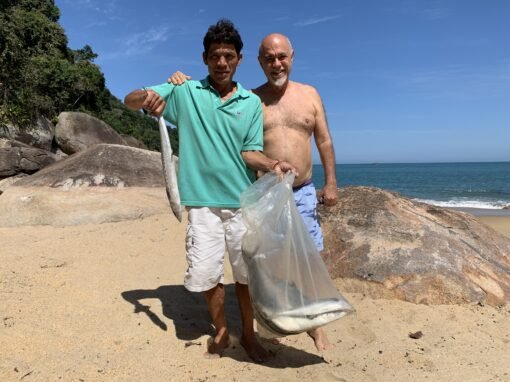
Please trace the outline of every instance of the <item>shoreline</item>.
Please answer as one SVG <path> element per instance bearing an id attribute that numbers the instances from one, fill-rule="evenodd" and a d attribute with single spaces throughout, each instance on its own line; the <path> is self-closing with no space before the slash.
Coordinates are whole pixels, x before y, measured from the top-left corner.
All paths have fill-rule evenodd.
<path id="1" fill-rule="evenodd" d="M 510 218 L 510 209 L 487 209 L 481 208 L 461 207 L 442 207 L 445 208 L 449 208 L 453 210 L 465 212 L 470 214 L 476 217 L 505 217 Z"/>

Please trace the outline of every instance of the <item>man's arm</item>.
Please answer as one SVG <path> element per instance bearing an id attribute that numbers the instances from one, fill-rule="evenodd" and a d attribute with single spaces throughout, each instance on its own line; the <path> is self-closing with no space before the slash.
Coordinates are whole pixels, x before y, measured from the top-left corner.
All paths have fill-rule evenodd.
<path id="1" fill-rule="evenodd" d="M 326 206 L 332 206 L 336 204 L 338 198 L 337 194 L 336 163 L 334 149 L 330 133 L 328 128 L 327 121 L 322 101 L 317 91 L 313 89 L 314 104 L 316 108 L 316 123 L 314 131 L 314 137 L 320 156 L 322 165 L 324 169 L 325 179 L 325 184 L 323 190 L 323 201 Z"/>
<path id="2" fill-rule="evenodd" d="M 158 116 L 162 113 L 166 105 L 166 103 L 162 97 L 157 93 L 150 89 L 145 90 L 143 89 L 139 89 L 133 91 L 126 96 L 124 102 L 127 107 L 132 110 L 137 110 L 144 109 L 148 111 L 153 115 Z"/>
<path id="3" fill-rule="evenodd" d="M 295 172 L 295 168 L 291 164 L 287 162 L 269 158 L 264 154 L 260 151 L 243 151 L 241 152 L 243 159 L 248 167 L 256 171 L 269 172 L 274 170 L 277 174 L 284 173 L 290 171 Z"/>

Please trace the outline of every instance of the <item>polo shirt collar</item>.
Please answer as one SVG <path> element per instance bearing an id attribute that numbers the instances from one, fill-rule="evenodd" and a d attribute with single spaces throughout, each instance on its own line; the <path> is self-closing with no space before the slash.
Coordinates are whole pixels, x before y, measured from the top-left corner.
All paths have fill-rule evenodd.
<path id="1" fill-rule="evenodd" d="M 242 98 L 244 99 L 249 97 L 250 96 L 250 92 L 243 88 L 241 84 L 239 82 L 233 81 L 236 85 L 237 88 L 235 94 L 228 100 L 232 100 L 238 98 Z M 207 77 L 199 81 L 200 83 L 201 84 L 196 86 L 201 88 L 206 89 L 208 88 L 212 90 L 217 93 L 217 90 L 211 85 L 209 80 L 211 76 L 207 76 Z"/>

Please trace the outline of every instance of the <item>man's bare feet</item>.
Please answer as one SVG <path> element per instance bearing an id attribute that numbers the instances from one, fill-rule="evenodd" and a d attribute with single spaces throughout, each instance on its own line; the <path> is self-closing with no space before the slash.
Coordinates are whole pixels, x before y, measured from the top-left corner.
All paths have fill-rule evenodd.
<path id="1" fill-rule="evenodd" d="M 207 352 L 203 354 L 205 358 L 212 359 L 219 358 L 222 356 L 223 352 L 230 344 L 229 335 L 227 330 L 223 330 L 216 335 L 216 337 L 209 339 L 207 347 Z"/>
<path id="2" fill-rule="evenodd" d="M 322 328 L 317 328 L 309 331 L 307 333 L 313 340 L 316 347 L 318 351 L 322 351 L 327 350 L 332 347 L 325 333 Z"/>
<path id="3" fill-rule="evenodd" d="M 262 363 L 267 361 L 272 357 L 271 353 L 264 348 L 258 341 L 254 335 L 247 337 L 243 336 L 240 341 L 240 343 L 243 347 L 248 355 L 254 362 L 258 363 Z"/>

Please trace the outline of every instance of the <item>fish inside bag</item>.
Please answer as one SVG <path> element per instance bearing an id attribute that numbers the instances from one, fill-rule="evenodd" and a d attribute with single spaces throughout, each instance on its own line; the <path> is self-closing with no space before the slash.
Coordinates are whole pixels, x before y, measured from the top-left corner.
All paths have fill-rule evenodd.
<path id="1" fill-rule="evenodd" d="M 283 175 L 283 179 L 274 173 L 268 173 L 259 179 L 241 195 L 242 214 L 247 230 L 242 241 L 243 257 L 248 267 L 248 284 L 255 316 L 259 329 L 259 334 L 266 337 L 278 337 L 301 333 L 324 325 L 355 311 L 352 307 L 336 288 L 295 204 L 292 187 L 295 174 L 289 173 Z"/>

